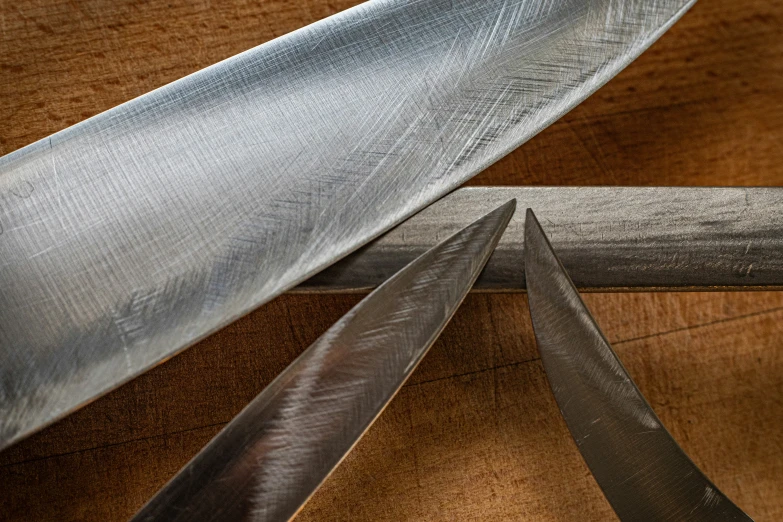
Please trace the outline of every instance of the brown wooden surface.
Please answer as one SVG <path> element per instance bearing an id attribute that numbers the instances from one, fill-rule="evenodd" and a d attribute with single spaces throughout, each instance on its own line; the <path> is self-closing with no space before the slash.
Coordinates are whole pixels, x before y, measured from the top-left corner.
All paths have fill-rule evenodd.
<path id="1" fill-rule="evenodd" d="M 611 520 L 614 516 L 582 462 L 548 390 L 533 339 L 524 295 L 472 295 L 407 385 L 340 468 L 308 504 L 299 520 Z M 634 64 L 574 111 L 476 179 L 473 184 L 783 185 L 783 3 L 779 0 L 703 0 Z M 130 515 L 305 347 L 359 300 L 359 296 L 284 296 L 163 365 L 37 435 L 0 454 L 0 520 L 123 520 Z M 593 294 L 585 298 L 610 340 L 665 424 L 696 462 L 728 494 L 760 522 L 783 519 L 783 293 Z M 191 72 L 352 5 L 354 0 L 153 0 L 0 0 L 0 154 L 6 153 Z"/>

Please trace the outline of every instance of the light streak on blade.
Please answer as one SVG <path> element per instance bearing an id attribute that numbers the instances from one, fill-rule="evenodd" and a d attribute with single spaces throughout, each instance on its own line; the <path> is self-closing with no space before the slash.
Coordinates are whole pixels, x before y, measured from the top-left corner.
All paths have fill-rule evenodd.
<path id="1" fill-rule="evenodd" d="M 638 522 L 683 521 L 747 521 L 752 520 L 712 484 L 682 450 L 662 424 L 632 380 L 597 325 L 556 255 L 532 211 L 528 209 L 525 226 L 525 267 L 530 310 L 538 346 L 550 385 L 568 427 L 584 459 L 608 500 L 621 520 Z"/>
<path id="2" fill-rule="evenodd" d="M 314 343 L 272 383 L 190 463 L 134 517 L 134 521 L 282 521 L 291 519 L 365 432 L 410 375 L 455 312 L 492 253 L 516 207 L 513 199 L 422 255 L 364 299 Z"/>

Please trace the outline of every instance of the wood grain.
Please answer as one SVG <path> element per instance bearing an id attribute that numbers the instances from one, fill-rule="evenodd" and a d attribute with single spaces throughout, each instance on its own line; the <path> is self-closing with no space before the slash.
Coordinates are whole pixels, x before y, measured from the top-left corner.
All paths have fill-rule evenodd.
<path id="1" fill-rule="evenodd" d="M 610 520 L 614 517 L 577 453 L 548 389 L 536 351 L 524 295 L 471 295 L 401 394 L 299 516 L 300 520 Z M 477 178 L 473 184 L 781 185 L 783 181 L 783 38 L 783 1 L 702 1 L 642 57 L 582 105 Z M 361 296 L 288 296 L 278 299 L 134 381 L 0 455 L 0 520 L 123 520 L 132 514 L 285 366 L 354 304 Z M 666 425 L 708 475 L 757 520 L 783 520 L 783 293 L 590 294 L 585 298 L 618 353 Z M 107 0 L 0 0 L 0 154 L 9 152 L 184 75 L 357 3 L 352 0 L 207 0 L 203 2 Z"/>

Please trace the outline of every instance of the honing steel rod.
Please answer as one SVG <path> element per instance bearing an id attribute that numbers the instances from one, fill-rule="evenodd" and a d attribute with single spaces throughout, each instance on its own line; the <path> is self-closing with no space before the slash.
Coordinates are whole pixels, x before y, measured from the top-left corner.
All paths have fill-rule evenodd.
<path id="1" fill-rule="evenodd" d="M 783 187 L 770 188 L 618 187 L 488 187 L 457 190 L 424 210 L 377 240 L 312 278 L 293 291 L 301 293 L 334 292 L 361 292 L 377 286 L 413 259 L 438 242 L 509 199 L 517 198 L 519 208 L 533 208 L 577 287 L 583 290 L 615 291 L 761 289 L 783 288 Z M 523 248 L 524 212 L 517 212 L 475 287 L 479 291 L 523 291 L 525 287 Z"/>

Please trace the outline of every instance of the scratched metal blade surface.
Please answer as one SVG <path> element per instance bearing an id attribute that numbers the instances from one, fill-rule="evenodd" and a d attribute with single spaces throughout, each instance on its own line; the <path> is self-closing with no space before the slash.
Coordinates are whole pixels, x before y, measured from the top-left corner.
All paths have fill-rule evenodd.
<path id="1" fill-rule="evenodd" d="M 422 255 L 363 300 L 314 343 L 272 383 L 133 518 L 137 521 L 284 521 L 293 517 L 364 433 L 411 374 L 459 306 L 489 258 L 513 214 L 516 203 L 511 200 Z"/>
<path id="2" fill-rule="evenodd" d="M 549 238 L 573 281 L 580 290 L 627 290 L 631 291 L 709 289 L 783 289 L 783 187 L 472 187 L 459 189 L 434 203 L 373 242 L 304 282 L 294 290 L 300 292 L 354 292 L 374 288 L 410 261 L 446 237 L 503 202 L 515 198 L 521 208 L 535 207 L 542 222 L 546 224 Z M 516 213 L 498 247 L 474 286 L 474 290 L 520 291 L 525 289 L 524 260 L 524 213 Z"/>
<path id="3" fill-rule="evenodd" d="M 643 51 L 687 10 L 694 0 L 379 0 L 361 5 L 229 59 L 0 158 L 0 448 L 49 423 L 147 369 L 290 288 L 402 221 L 533 136 L 608 80 Z"/>
<path id="4" fill-rule="evenodd" d="M 525 269 L 527 277 L 529 306 L 539 350 L 551 388 L 570 431 L 584 459 L 619 518 L 624 521 L 745 521 L 752 520 L 712 484 L 682 450 L 662 424 L 632 380 L 600 330 L 553 250 L 532 211 L 528 209 L 525 227 Z"/>

